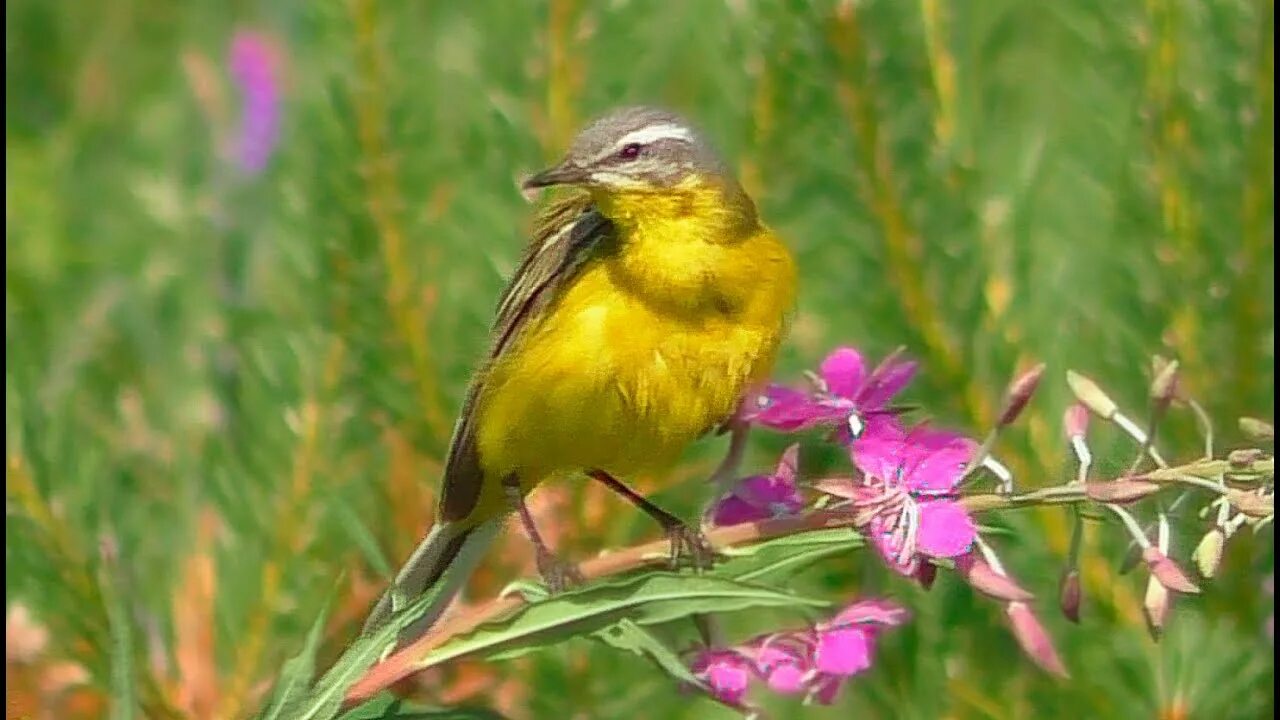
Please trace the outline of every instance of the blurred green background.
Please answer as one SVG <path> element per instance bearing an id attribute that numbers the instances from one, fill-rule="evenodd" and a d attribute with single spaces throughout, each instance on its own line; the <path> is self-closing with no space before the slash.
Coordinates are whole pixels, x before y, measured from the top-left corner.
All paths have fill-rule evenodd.
<path id="1" fill-rule="evenodd" d="M 8 717 L 124 717 L 135 701 L 144 718 L 248 716 L 327 598 L 336 598 L 321 662 L 348 642 L 385 579 L 429 525 L 439 465 L 468 372 L 482 352 L 491 309 L 523 245 L 530 213 L 515 180 L 557 156 L 580 123 L 616 104 L 657 101 L 689 114 L 716 140 L 802 264 L 801 306 L 778 375 L 792 379 L 840 342 L 880 355 L 902 343 L 925 367 L 909 396 L 945 423 L 979 432 L 992 420 L 1006 379 L 1037 359 L 1049 363 L 1050 381 L 998 452 L 1027 487 L 1059 482 L 1069 474 L 1060 428 L 1068 366 L 1089 373 L 1140 415 L 1152 352 L 1180 358 L 1186 384 L 1216 419 L 1220 448 L 1238 447 L 1237 415 L 1273 416 L 1274 20 L 1272 0 L 1150 0 L 1146 2 L 1001 0 L 470 2 L 124 0 L 105 4 L 19 0 L 6 4 L 6 354 Z M 1053 601 L 1069 529 L 1062 512 L 1002 518 L 1016 533 L 996 541 L 1037 602 L 1075 679 L 1057 683 L 1022 659 L 997 607 L 946 576 L 927 594 L 885 572 L 871 556 L 839 558 L 806 572 L 794 584 L 835 597 L 889 593 L 914 608 L 914 623 L 884 638 L 876 669 L 855 681 L 833 710 L 769 701 L 779 717 L 1015 718 L 1054 717 L 1270 718 L 1273 648 L 1262 628 L 1273 602 L 1260 588 L 1272 565 L 1271 533 L 1232 541 L 1222 576 L 1200 598 L 1180 599 L 1165 641 L 1153 644 L 1140 617 L 1142 578 L 1118 575 L 1116 533 L 1093 527 L 1085 557 L 1086 606 L 1081 628 L 1059 619 Z M 515 717 L 727 717 L 714 704 L 682 694 L 644 661 L 583 642 L 504 664 L 464 663 L 401 688 L 435 700 L 483 702 Z M 262 175 L 240 173 L 221 151 L 241 102 L 226 72 L 230 37 L 250 28 L 274 42 L 285 72 L 280 146 Z M 570 556 L 655 535 L 649 521 L 592 489 L 545 487 L 537 509 Z M 691 514 L 706 497 L 701 481 L 723 446 L 704 442 L 674 478 L 637 478 L 661 503 Z M 532 567 L 522 538 L 511 537 L 475 581 L 481 598 Z M 1167 455 L 1193 459 L 1201 446 L 1191 423 L 1179 415 L 1161 441 Z M 1174 554 L 1185 561 L 1205 523 L 1192 515 L 1181 520 Z M 767 468 L 787 439 L 760 434 L 750 466 Z M 740 636 L 796 617 L 731 617 Z M 1104 467 L 1126 462 L 1113 438 L 1098 431 Z"/>

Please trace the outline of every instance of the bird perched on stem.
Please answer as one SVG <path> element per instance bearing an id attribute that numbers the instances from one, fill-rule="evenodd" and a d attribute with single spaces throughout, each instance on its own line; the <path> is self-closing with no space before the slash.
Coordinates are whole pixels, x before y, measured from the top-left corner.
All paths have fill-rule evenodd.
<path id="1" fill-rule="evenodd" d="M 658 520 L 672 537 L 673 559 L 685 550 L 699 562 L 708 560 L 700 534 L 627 487 L 619 478 L 668 470 L 693 440 L 731 421 L 745 393 L 769 376 L 795 298 L 795 268 L 788 248 L 760 221 L 754 204 L 720 158 L 685 120 L 662 109 L 634 107 L 613 111 L 581 130 L 562 162 L 525 180 L 526 192 L 559 185 L 573 188 L 568 196 L 547 206 L 536 219 L 533 240 L 499 302 L 487 359 L 472 381 L 450 445 L 436 525 L 404 566 L 365 624 L 369 629 L 438 582 L 443 587 L 429 612 L 401 637 L 416 635 L 431 624 L 467 577 L 511 510 L 517 511 L 536 546 L 539 571 L 554 589 L 573 579 L 573 570 L 558 561 L 541 541 L 523 499 L 537 484 L 555 477 L 588 476 L 609 486 Z"/>

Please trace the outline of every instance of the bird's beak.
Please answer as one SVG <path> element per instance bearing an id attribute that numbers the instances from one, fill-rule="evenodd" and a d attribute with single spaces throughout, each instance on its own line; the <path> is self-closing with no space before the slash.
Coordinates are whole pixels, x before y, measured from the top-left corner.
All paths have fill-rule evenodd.
<path id="1" fill-rule="evenodd" d="M 579 184 L 585 182 L 588 178 L 588 173 L 583 169 L 566 160 L 546 170 L 535 174 L 524 180 L 521 186 L 523 190 L 530 191 L 551 186 Z"/>

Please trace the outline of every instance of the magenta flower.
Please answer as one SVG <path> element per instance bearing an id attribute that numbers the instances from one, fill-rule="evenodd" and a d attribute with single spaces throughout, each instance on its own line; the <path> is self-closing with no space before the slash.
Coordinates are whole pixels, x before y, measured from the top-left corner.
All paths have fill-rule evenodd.
<path id="1" fill-rule="evenodd" d="M 892 355 L 869 373 L 863 356 L 852 347 L 839 347 L 825 358 L 815 379 L 816 391 L 803 391 L 779 385 L 771 385 L 743 410 L 742 419 L 784 432 L 794 432 L 822 425 L 840 425 L 840 434 L 857 438 L 862 432 L 866 416 L 884 410 L 891 399 L 909 383 L 916 370 L 915 362 L 898 360 Z"/>
<path id="2" fill-rule="evenodd" d="M 796 484 L 799 446 L 793 445 L 785 451 L 773 473 L 769 475 L 758 475 L 744 478 L 728 493 L 715 503 L 711 511 L 711 519 L 715 525 L 724 526 L 757 521 L 798 512 L 805 505 Z"/>
<path id="3" fill-rule="evenodd" d="M 823 704 L 831 703 L 848 679 L 869 669 L 873 662 L 876 638 L 883 630 L 903 624 L 908 616 L 906 609 L 882 599 L 854 602 L 829 620 L 814 627 L 780 632 L 764 636 L 734 648 L 707 649 L 696 658 L 691 668 L 695 674 L 706 682 L 717 700 L 740 707 L 752 680 L 763 680 L 769 689 L 780 694 L 804 694 Z"/>
<path id="4" fill-rule="evenodd" d="M 229 54 L 229 70 L 242 98 L 240 123 L 229 149 L 234 161 L 245 172 L 254 176 L 264 170 L 276 146 L 279 134 L 281 95 L 280 83 L 281 68 L 280 57 L 273 42 L 264 34 L 249 30 L 240 30 L 233 36 Z"/>
<path id="5" fill-rule="evenodd" d="M 750 660 L 740 652 L 732 649 L 707 649 L 697 656 L 691 666 L 692 672 L 706 683 L 715 697 L 722 702 L 734 705 L 740 704 L 749 686 L 752 675 L 752 670 Z"/>
<path id="6" fill-rule="evenodd" d="M 850 500 L 861 516 L 858 524 L 890 566 L 903 575 L 917 576 L 921 557 L 952 558 L 968 553 L 977 533 L 976 525 L 957 500 L 956 489 L 977 449 L 977 443 L 957 434 L 919 427 L 907 432 L 891 416 L 877 416 L 871 420 L 862 436 L 851 443 L 851 459 L 862 474 L 861 480 L 830 480 L 819 482 L 816 486 L 824 492 Z"/>
<path id="7" fill-rule="evenodd" d="M 816 644 L 813 651 L 813 667 L 814 675 L 810 681 L 811 695 L 820 704 L 830 704 L 850 678 L 870 668 L 873 660 L 876 638 L 884 629 L 901 625 L 907 620 L 908 615 L 905 609 L 887 601 L 869 600 L 851 604 L 829 621 L 818 626 L 816 630 Z"/>

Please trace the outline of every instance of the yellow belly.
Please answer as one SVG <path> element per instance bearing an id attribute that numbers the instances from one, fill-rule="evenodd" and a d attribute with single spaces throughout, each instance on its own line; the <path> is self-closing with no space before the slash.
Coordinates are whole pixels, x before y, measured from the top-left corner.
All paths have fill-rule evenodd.
<path id="1" fill-rule="evenodd" d="M 542 321 L 488 372 L 477 408 L 477 438 L 481 465 L 488 478 L 516 473 L 527 488 L 552 475 L 599 468 L 621 477 L 664 470 L 676 461 L 685 447 L 708 429 L 730 416 L 747 386 L 769 373 L 780 338 L 789 293 L 760 312 L 736 315 L 672 313 L 659 310 L 615 286 L 604 263 L 587 267 Z"/>

